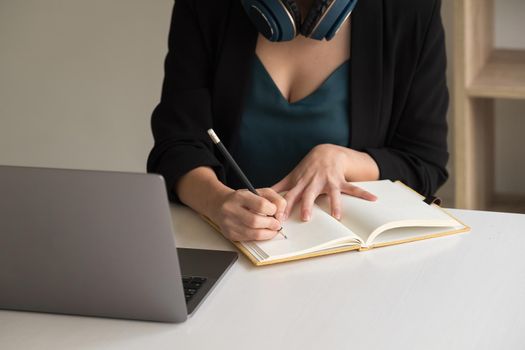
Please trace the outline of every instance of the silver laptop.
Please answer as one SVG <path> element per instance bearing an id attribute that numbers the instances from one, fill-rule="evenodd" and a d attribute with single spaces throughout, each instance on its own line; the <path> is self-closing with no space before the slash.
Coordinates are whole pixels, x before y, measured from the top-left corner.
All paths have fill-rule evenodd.
<path id="1" fill-rule="evenodd" d="M 159 175 L 0 166 L 0 309 L 6 309 L 168 322 L 182 322 L 197 308 L 237 258 L 237 253 L 233 252 L 187 249 L 176 249 L 169 206 L 164 180 Z"/>

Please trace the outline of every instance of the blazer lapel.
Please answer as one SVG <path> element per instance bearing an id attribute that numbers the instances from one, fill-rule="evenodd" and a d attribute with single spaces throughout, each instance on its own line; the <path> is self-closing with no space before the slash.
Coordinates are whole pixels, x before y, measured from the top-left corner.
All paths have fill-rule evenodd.
<path id="1" fill-rule="evenodd" d="M 383 5 L 381 0 L 360 0 L 351 17 L 352 24 L 351 45 L 351 89 L 350 142 L 350 146 L 355 149 L 362 149 L 366 146 L 370 147 L 370 140 L 378 140 L 377 133 L 380 129 L 383 77 Z"/>
<path id="2" fill-rule="evenodd" d="M 221 55 L 218 59 L 213 92 L 214 100 L 214 118 L 221 121 L 214 126 L 219 135 L 223 135 L 224 144 L 228 147 L 235 143 L 244 102 L 246 89 L 251 79 L 251 65 L 255 56 L 255 52 L 257 37 L 257 31 L 250 21 L 239 1 L 232 1 L 223 38 Z"/>

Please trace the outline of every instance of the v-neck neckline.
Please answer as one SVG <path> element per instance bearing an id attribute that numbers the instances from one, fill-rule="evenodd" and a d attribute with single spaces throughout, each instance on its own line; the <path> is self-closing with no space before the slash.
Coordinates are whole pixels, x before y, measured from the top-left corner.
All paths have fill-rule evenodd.
<path id="1" fill-rule="evenodd" d="M 303 97 L 297 100 L 292 102 L 287 99 L 279 88 L 275 82 L 273 78 L 257 54 L 255 54 L 255 59 L 264 73 L 265 77 L 269 81 L 273 88 L 280 97 L 281 100 L 289 106 L 291 106 L 303 103 L 317 95 L 331 79 L 351 61 L 348 59 L 341 64 L 329 74 L 323 82 L 314 90 L 310 93 Z"/>
<path id="2" fill-rule="evenodd" d="M 388 13 L 382 0 L 360 1 L 352 13 L 351 34 L 351 50 L 352 54 L 349 74 L 350 122 L 350 136 L 349 145 L 356 149 L 362 149 L 370 146 L 370 140 L 377 140 L 377 129 L 384 123 L 385 111 L 384 101 L 388 101 L 390 95 L 385 96 L 384 86 L 386 73 L 392 58 L 385 54 L 385 36 L 388 31 Z M 234 0 L 231 4 L 231 10 L 225 18 L 231 19 L 225 22 L 222 49 L 218 58 L 214 86 L 213 103 L 214 101 L 213 116 L 220 116 L 226 125 L 231 126 L 231 131 L 224 130 L 225 136 L 223 141 L 228 145 L 234 145 L 238 136 L 234 132 L 239 125 L 242 117 L 243 103 L 248 92 L 249 84 L 252 78 L 251 70 L 253 66 L 258 32 L 240 2 Z M 239 79 L 232 79 L 232 72 L 237 72 Z"/>

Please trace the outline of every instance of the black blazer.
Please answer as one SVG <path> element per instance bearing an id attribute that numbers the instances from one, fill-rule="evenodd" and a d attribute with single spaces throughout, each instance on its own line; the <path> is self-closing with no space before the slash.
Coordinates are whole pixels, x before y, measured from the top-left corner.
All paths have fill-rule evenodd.
<path id="1" fill-rule="evenodd" d="M 381 179 L 400 180 L 426 196 L 432 195 L 448 178 L 446 166 L 448 160 L 446 114 L 448 106 L 448 91 L 446 81 L 446 58 L 444 36 L 440 13 L 441 0 L 360 0 L 352 15 L 351 53 L 352 61 L 350 76 L 351 84 L 350 135 L 349 148 L 369 153 L 379 166 Z M 250 66 L 255 54 L 257 32 L 244 11 L 239 0 L 177 0 L 174 9 L 169 37 L 169 50 L 165 63 L 165 73 L 161 101 L 153 113 L 152 126 L 155 143 L 148 160 L 147 170 L 164 176 L 172 200 L 178 200 L 173 187 L 179 178 L 189 171 L 200 166 L 211 166 L 224 183 L 227 170 L 205 132 L 212 126 L 228 148 L 236 142 L 247 84 L 250 78 Z"/>

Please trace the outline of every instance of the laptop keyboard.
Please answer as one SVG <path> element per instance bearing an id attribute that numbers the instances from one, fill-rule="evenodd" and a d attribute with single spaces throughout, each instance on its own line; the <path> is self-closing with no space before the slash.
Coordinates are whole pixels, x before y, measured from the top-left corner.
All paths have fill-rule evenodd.
<path id="1" fill-rule="evenodd" d="M 189 302 L 192 298 L 197 292 L 207 279 L 205 277 L 189 276 L 184 276 L 182 279 L 186 302 Z"/>

